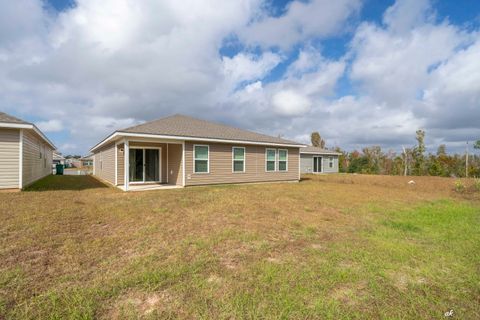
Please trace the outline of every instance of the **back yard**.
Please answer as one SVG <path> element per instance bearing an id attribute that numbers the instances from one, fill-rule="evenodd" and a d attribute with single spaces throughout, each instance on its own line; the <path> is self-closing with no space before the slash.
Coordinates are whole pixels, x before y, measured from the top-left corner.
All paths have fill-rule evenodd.
<path id="1" fill-rule="evenodd" d="M 337 175 L 310 177 L 299 183 L 199 187 L 138 193 L 125 193 L 105 186 L 88 176 L 51 176 L 22 193 L 0 193 L 0 319 L 60 319 L 215 318 L 242 319 L 246 318 L 333 319 L 345 318 L 440 319 L 451 309 L 457 319 L 480 319 L 480 202 L 478 192 L 455 193 L 454 180 L 445 178 L 414 178 L 416 185 L 407 185 L 411 178 L 397 177 Z"/>

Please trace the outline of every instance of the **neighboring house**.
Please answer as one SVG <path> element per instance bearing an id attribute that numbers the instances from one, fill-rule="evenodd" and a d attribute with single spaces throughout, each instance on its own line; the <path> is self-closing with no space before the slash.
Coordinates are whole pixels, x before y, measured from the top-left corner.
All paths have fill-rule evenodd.
<path id="1" fill-rule="evenodd" d="M 0 112 L 0 189 L 21 189 L 26 186 L 47 175 L 51 174 L 52 170 L 52 161 L 54 145 L 34 124 L 26 122 L 10 115 Z"/>
<path id="2" fill-rule="evenodd" d="M 136 189 L 145 184 L 160 184 L 174 186 L 187 186 L 213 184 L 259 182 L 280 181 L 300 181 L 300 148 L 305 145 L 280 138 L 265 135 L 181 115 L 175 115 L 114 132 L 91 149 L 94 160 L 94 175 L 124 190 Z"/>
<path id="3" fill-rule="evenodd" d="M 90 156 L 83 157 L 80 159 L 82 168 L 83 167 L 92 167 L 93 165 L 93 155 L 88 155 Z"/>
<path id="4" fill-rule="evenodd" d="M 65 163 L 65 159 L 62 154 L 56 151 L 53 151 L 53 165 L 60 164 L 64 165 Z"/>
<path id="5" fill-rule="evenodd" d="M 333 151 L 311 146 L 301 149 L 301 173 L 338 173 L 339 169 L 339 157 L 340 153 Z"/>
<path id="6" fill-rule="evenodd" d="M 80 166 L 80 161 L 76 158 L 70 157 L 72 156 L 67 156 L 65 160 L 65 167 L 68 168 L 75 168 L 76 166 Z"/>

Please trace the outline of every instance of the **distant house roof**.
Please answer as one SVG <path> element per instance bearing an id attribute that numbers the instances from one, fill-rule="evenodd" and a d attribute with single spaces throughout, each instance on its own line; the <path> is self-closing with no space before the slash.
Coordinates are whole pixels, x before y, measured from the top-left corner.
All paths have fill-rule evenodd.
<path id="1" fill-rule="evenodd" d="M 33 130 L 48 144 L 54 149 L 56 149 L 55 145 L 33 124 L 20 119 L 10 115 L 3 112 L 0 112 L 0 128 L 6 128 L 25 129 L 29 129 Z"/>
<path id="2" fill-rule="evenodd" d="M 53 160 L 65 160 L 65 158 L 61 153 L 54 151 L 53 154 Z"/>
<path id="3" fill-rule="evenodd" d="M 159 136 L 167 138 L 173 138 L 185 140 L 209 140 L 242 143 L 254 143 L 278 145 L 285 145 L 301 147 L 305 145 L 289 140 L 258 133 L 221 124 L 177 114 L 175 115 L 144 123 L 139 125 L 116 131 L 91 149 L 94 150 L 112 139 L 115 135 L 119 136 L 126 135 L 144 135 Z"/>
<path id="4" fill-rule="evenodd" d="M 300 153 L 308 154 L 312 154 L 331 155 L 341 155 L 341 153 L 331 150 L 321 148 L 312 146 L 308 146 L 304 148 L 302 148 L 300 149 Z"/>
<path id="5" fill-rule="evenodd" d="M 6 123 L 19 124 L 30 124 L 31 126 L 31 123 L 25 121 L 15 117 L 7 114 L 3 112 L 0 112 L 0 122 Z"/>

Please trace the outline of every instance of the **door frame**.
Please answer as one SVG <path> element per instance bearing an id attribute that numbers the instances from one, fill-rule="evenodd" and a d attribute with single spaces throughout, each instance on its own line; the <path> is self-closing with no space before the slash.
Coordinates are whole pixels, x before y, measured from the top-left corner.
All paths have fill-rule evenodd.
<path id="1" fill-rule="evenodd" d="M 161 183 L 162 181 L 162 148 L 160 147 L 152 147 L 144 146 L 146 147 L 140 146 L 131 146 L 133 147 L 129 147 L 129 152 L 128 156 L 129 158 L 130 150 L 136 149 L 143 150 L 143 177 L 142 181 L 129 181 L 129 184 L 140 184 L 157 183 Z M 145 150 L 147 149 L 151 149 L 158 150 L 159 154 L 159 164 L 158 162 L 159 168 L 159 180 L 155 181 L 145 181 L 145 175 L 146 177 L 145 170 Z M 130 173 L 130 166 L 128 169 L 128 176 Z M 130 160 L 129 163 L 130 165 Z"/>
<path id="2" fill-rule="evenodd" d="M 324 172 L 323 163 L 323 156 L 312 156 L 312 172 L 315 173 L 322 173 Z M 315 158 L 320 159 L 321 171 L 314 171 L 315 165 Z M 318 162 L 317 164 L 317 170 L 318 168 Z"/>

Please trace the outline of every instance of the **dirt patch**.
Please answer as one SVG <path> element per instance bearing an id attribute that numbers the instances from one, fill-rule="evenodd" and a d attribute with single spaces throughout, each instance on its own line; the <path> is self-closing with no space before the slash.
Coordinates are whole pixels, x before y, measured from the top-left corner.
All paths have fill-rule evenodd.
<path id="1" fill-rule="evenodd" d="M 401 291 L 407 291 L 409 286 L 422 285 L 427 283 L 427 279 L 419 275 L 415 275 L 415 270 L 410 270 L 406 270 L 392 271 L 386 274 L 394 287 Z"/>
<path id="2" fill-rule="evenodd" d="M 330 295 L 332 298 L 341 303 L 351 306 L 357 305 L 361 299 L 361 297 L 365 295 L 365 293 L 367 286 L 366 282 L 361 282 L 356 284 L 347 284 L 341 285 L 333 289 Z"/>
<path id="3" fill-rule="evenodd" d="M 172 294 L 167 291 L 148 293 L 133 291 L 134 292 L 129 292 L 119 297 L 115 302 L 105 318 L 112 319 L 123 319 L 129 316 L 138 316 L 143 317 L 151 315 L 154 313 L 160 314 L 163 312 L 169 312 L 173 311 L 177 308 L 179 303 Z"/>

